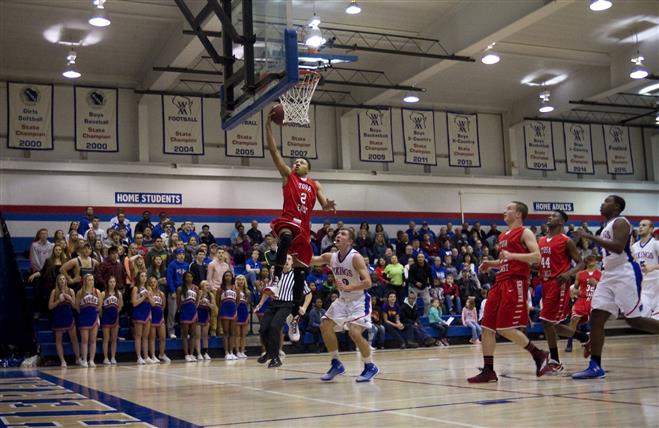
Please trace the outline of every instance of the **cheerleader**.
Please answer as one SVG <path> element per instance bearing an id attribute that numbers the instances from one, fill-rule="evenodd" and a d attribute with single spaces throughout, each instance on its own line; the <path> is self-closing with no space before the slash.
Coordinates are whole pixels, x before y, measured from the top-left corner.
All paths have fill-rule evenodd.
<path id="1" fill-rule="evenodd" d="M 189 272 L 184 272 L 182 285 L 177 288 L 177 307 L 179 311 L 179 319 L 185 359 L 188 362 L 198 361 L 192 354 L 194 345 L 196 341 L 197 305 L 197 298 L 198 290 L 197 286 L 193 284 L 193 275 Z"/>
<path id="2" fill-rule="evenodd" d="M 209 289 L 209 281 L 203 280 L 200 284 L 200 289 L 198 297 L 198 303 L 197 312 L 198 318 L 196 335 L 197 339 L 195 344 L 198 355 L 197 360 L 212 360 L 208 353 L 208 338 L 210 326 L 210 318 L 212 311 L 212 309 L 215 305 L 215 299 L 213 294 Z"/>
<path id="3" fill-rule="evenodd" d="M 166 327 L 164 317 L 164 313 L 166 302 L 165 294 L 160 290 L 158 280 L 154 275 L 148 278 L 148 288 L 152 295 L 151 318 L 151 330 L 149 336 L 149 347 L 151 360 L 157 363 L 163 362 L 169 363 L 172 361 L 165 355 L 166 343 Z M 156 335 L 159 339 L 159 356 L 157 359 L 155 349 Z"/>
<path id="4" fill-rule="evenodd" d="M 96 342 L 99 324 L 99 312 L 101 309 L 103 301 L 100 297 L 100 291 L 94 287 L 94 277 L 90 274 L 86 274 L 82 279 L 82 288 L 77 292 L 76 299 L 79 314 L 78 321 L 81 339 L 81 367 L 96 367 L 94 360 L 96 349 Z"/>
<path id="5" fill-rule="evenodd" d="M 236 278 L 236 287 L 239 294 L 239 300 L 237 308 L 237 318 L 235 323 L 234 338 L 234 348 L 236 348 L 236 356 L 241 359 L 246 359 L 245 348 L 246 338 L 248 331 L 249 312 L 248 301 L 250 301 L 250 292 L 247 286 L 247 281 L 245 275 L 238 275 Z"/>
<path id="6" fill-rule="evenodd" d="M 151 318 L 152 294 L 146 287 L 146 281 L 147 279 L 146 272 L 142 271 L 137 274 L 131 293 L 131 301 L 133 308 L 132 315 L 132 319 L 134 327 L 134 343 L 137 360 L 137 364 L 154 363 L 148 356 L 148 346 Z"/>
<path id="7" fill-rule="evenodd" d="M 235 329 L 235 324 L 237 316 L 237 292 L 235 288 L 233 272 L 227 270 L 223 275 L 221 288 L 218 292 L 220 296 L 219 301 L 219 319 L 222 327 L 223 343 L 225 351 L 225 360 L 237 360 L 238 358 L 232 351 L 234 347 L 234 338 L 233 334 Z"/>
<path id="8" fill-rule="evenodd" d="M 73 310 L 76 304 L 75 294 L 68 286 L 66 276 L 62 274 L 56 275 L 55 288 L 51 291 L 48 306 L 49 309 L 52 313 L 52 327 L 55 334 L 56 349 L 62 367 L 67 367 L 64 355 L 62 341 L 64 332 L 68 333 L 77 363 L 81 363 L 79 345 L 75 325 Z"/>
<path id="9" fill-rule="evenodd" d="M 119 328 L 119 314 L 123 305 L 123 298 L 121 293 L 116 290 L 116 277 L 110 276 L 106 282 L 106 291 L 101 294 L 103 303 L 100 323 L 103 333 L 103 343 L 104 365 L 116 364 L 116 357 L 117 340 Z M 108 347 L 110 347 L 110 358 L 108 358 Z"/>

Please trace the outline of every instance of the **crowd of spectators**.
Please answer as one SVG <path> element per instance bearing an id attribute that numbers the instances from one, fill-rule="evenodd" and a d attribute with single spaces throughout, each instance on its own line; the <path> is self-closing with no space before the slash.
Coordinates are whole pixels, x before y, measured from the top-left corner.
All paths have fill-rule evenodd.
<path id="1" fill-rule="evenodd" d="M 64 273 L 71 288 L 76 291 L 81 285 L 81 272 L 93 273 L 96 287 L 103 292 L 110 277 L 116 278 L 116 289 L 125 294 L 130 292 L 140 272 L 146 272 L 148 278 L 154 278 L 167 300 L 167 335 L 176 337 L 178 313 L 176 291 L 183 283 L 184 274 L 190 272 L 195 286 L 206 280 L 211 293 L 221 292 L 226 272 L 231 272 L 229 281 L 235 281 L 236 275 L 244 275 L 251 293 L 251 304 L 258 302 L 261 291 L 269 281 L 271 267 L 276 255 L 277 241 L 271 234 L 262 232 L 257 221 L 251 221 L 248 230 L 241 221 L 236 221 L 227 245 L 219 245 L 207 224 L 197 228 L 191 219 L 176 223 L 164 212 L 160 212 L 157 221 L 152 220 L 150 211 L 144 211 L 141 219 L 133 223 L 120 208 L 105 228 L 90 206 L 80 218 L 70 222 L 68 231 L 57 230 L 51 237 L 46 229 L 39 230 L 30 249 L 31 279 L 37 291 L 37 312 L 46 313 L 50 293 L 59 274 Z M 373 318 L 374 327 L 368 336 L 374 346 L 384 346 L 384 335 L 388 334 L 399 340 L 402 346 L 414 346 L 428 341 L 419 325 L 418 315 L 429 316 L 431 324 L 439 330 L 440 344 L 445 340 L 447 326 L 441 315 L 450 314 L 467 325 L 482 316 L 483 302 L 495 278 L 495 272 L 480 272 L 478 266 L 484 260 L 498 257 L 496 239 L 501 232 L 495 223 L 484 229 L 479 222 L 455 226 L 450 222 L 433 230 L 426 221 L 419 226 L 411 220 L 406 229 L 397 231 L 395 237 L 390 237 L 380 223 L 373 227 L 364 221 L 356 232 L 354 248 L 364 256 L 372 278 Z M 312 291 L 314 306 L 299 325 L 312 333 L 315 343 L 320 344 L 319 323 L 323 313 L 338 294 L 334 278 L 329 267 L 312 267 L 306 279 Z M 316 254 L 336 250 L 333 243 L 335 231 L 345 226 L 341 220 L 334 225 L 326 220 L 320 229 L 312 233 L 312 245 Z M 597 248 L 583 238 L 577 244 L 583 255 L 597 253 Z M 211 315 L 210 336 L 221 335 L 215 311 Z M 544 225 L 538 229 L 530 228 L 540 237 L 548 231 Z M 571 236 L 576 226 L 570 225 L 566 233 Z M 468 314 L 462 309 L 468 301 Z M 472 340 L 477 342 L 477 329 Z"/>

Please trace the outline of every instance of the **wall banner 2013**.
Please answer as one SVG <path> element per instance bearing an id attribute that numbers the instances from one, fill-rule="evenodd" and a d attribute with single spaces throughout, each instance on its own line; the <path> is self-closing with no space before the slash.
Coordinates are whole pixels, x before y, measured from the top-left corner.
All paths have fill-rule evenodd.
<path id="1" fill-rule="evenodd" d="M 464 167 L 477 168 L 481 167 L 479 143 L 478 124 L 478 118 L 477 114 L 452 113 L 446 112 L 448 146 L 449 166 L 454 167 Z"/>

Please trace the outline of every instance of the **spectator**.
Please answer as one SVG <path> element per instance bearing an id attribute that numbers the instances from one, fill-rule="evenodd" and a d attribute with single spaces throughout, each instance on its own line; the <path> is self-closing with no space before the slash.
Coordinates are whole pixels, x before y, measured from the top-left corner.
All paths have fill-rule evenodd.
<path id="1" fill-rule="evenodd" d="M 419 343 L 429 346 L 435 345 L 436 341 L 426 333 L 423 330 L 419 321 L 419 314 L 417 306 L 417 295 L 414 290 L 410 289 L 407 297 L 401 306 L 400 313 L 400 317 L 401 323 L 405 326 L 405 330 L 407 346 L 412 348 L 418 346 Z M 429 303 L 427 307 L 431 307 Z"/>
<path id="2" fill-rule="evenodd" d="M 167 292 L 167 279 L 166 274 L 165 265 L 161 256 L 156 255 L 152 260 L 151 266 L 147 270 L 147 278 L 156 278 L 159 288 L 163 292 Z"/>
<path id="3" fill-rule="evenodd" d="M 398 262 L 397 256 L 393 255 L 391 258 L 391 262 L 386 267 L 385 265 L 384 274 L 387 278 L 389 283 L 388 284 L 387 297 L 391 292 L 395 292 L 397 300 L 402 302 L 404 298 L 404 280 L 405 282 L 404 273 L 405 269 L 403 265 Z"/>
<path id="4" fill-rule="evenodd" d="M 174 327 L 175 327 L 175 318 L 177 310 L 177 289 L 183 285 L 183 278 L 188 269 L 188 264 L 184 262 L 185 252 L 183 249 L 177 249 L 174 254 L 175 259 L 170 262 L 167 269 L 167 310 L 168 314 L 167 321 L 167 328 L 170 338 L 176 338 Z"/>
<path id="5" fill-rule="evenodd" d="M 115 246 L 111 246 L 108 251 L 108 255 L 96 269 L 95 276 L 95 283 L 101 290 L 105 290 L 105 287 L 109 278 L 114 277 L 117 283 L 115 287 L 123 293 L 126 287 L 127 275 L 123 265 L 119 260 L 119 249 Z"/>
<path id="6" fill-rule="evenodd" d="M 432 272 L 430 266 L 426 261 L 424 254 L 419 254 L 416 259 L 416 263 L 412 264 L 409 270 L 408 286 L 415 291 L 415 295 L 419 295 L 423 299 L 424 305 L 423 312 L 426 316 L 430 307 L 430 298 L 429 289 L 431 284 Z"/>
<path id="7" fill-rule="evenodd" d="M 405 232 L 399 230 L 397 233 L 396 247 L 395 248 L 398 259 L 402 262 L 403 257 L 406 253 L 406 249 L 410 242 L 409 237 Z"/>
<path id="8" fill-rule="evenodd" d="M 448 312 L 453 315 L 460 313 L 462 309 L 459 287 L 457 285 L 454 281 L 454 278 L 452 274 L 448 274 L 446 278 L 446 282 L 444 285 L 444 290 L 445 302 Z"/>
<path id="9" fill-rule="evenodd" d="M 445 260 L 447 256 L 451 256 L 452 252 L 452 245 L 450 239 L 446 239 L 443 244 L 442 248 L 439 251 L 439 255 L 441 256 L 442 260 Z"/>
<path id="10" fill-rule="evenodd" d="M 450 222 L 448 222 L 446 226 L 446 235 L 450 240 L 454 240 L 456 238 L 456 234 L 454 230 L 453 229 L 453 224 Z"/>
<path id="11" fill-rule="evenodd" d="M 496 223 L 492 223 L 488 232 L 486 236 L 486 240 L 488 240 L 492 237 L 494 237 L 494 240 L 495 242 L 501 232 L 497 229 L 497 225 Z"/>
<path id="12" fill-rule="evenodd" d="M 357 237 L 354 243 L 354 247 L 362 256 L 367 257 L 371 257 L 371 247 L 373 246 L 373 242 L 371 239 L 367 228 L 359 230 Z"/>
<path id="13" fill-rule="evenodd" d="M 439 252 L 439 247 L 435 241 L 428 233 L 423 233 L 423 240 L 421 246 L 422 250 L 430 257 L 434 257 L 438 256 Z"/>
<path id="14" fill-rule="evenodd" d="M 167 215 L 166 212 L 162 211 L 159 214 L 159 221 L 152 229 L 152 234 L 154 237 L 161 236 L 164 232 L 165 234 L 165 224 L 169 222 L 170 222 L 170 220 Z"/>
<path id="15" fill-rule="evenodd" d="M 480 344 L 480 337 L 482 330 L 478 322 L 478 318 L 477 313 L 475 306 L 475 297 L 471 297 L 467 299 L 466 304 L 462 311 L 462 324 L 467 327 L 471 328 L 472 336 L 469 343 L 476 344 Z"/>
<path id="16" fill-rule="evenodd" d="M 270 243 L 270 244 L 263 253 L 264 257 L 264 263 L 268 268 L 274 266 L 276 259 L 277 247 L 277 243 L 274 237 L 270 235 L 268 235 L 263 243 Z"/>
<path id="17" fill-rule="evenodd" d="M 446 275 L 446 270 L 442 263 L 441 257 L 438 256 L 433 259 L 433 264 L 431 268 L 432 275 L 433 279 L 438 279 L 442 280 L 445 279 Z"/>
<path id="18" fill-rule="evenodd" d="M 258 245 L 262 243 L 264 239 L 263 238 L 262 232 L 258 229 L 258 223 L 256 220 L 252 220 L 251 223 L 251 228 L 247 231 L 247 235 L 248 235 L 252 243 Z"/>
<path id="19" fill-rule="evenodd" d="M 207 277 L 208 269 L 204 262 L 206 254 L 204 250 L 198 249 L 195 254 L 195 260 L 190 264 L 189 269 L 193 276 L 193 284 L 201 284 L 202 281 L 206 281 Z"/>
<path id="20" fill-rule="evenodd" d="M 315 284 L 317 290 L 321 289 L 325 281 L 327 281 L 328 275 L 323 271 L 321 266 L 313 265 L 306 279 L 307 283 L 311 286 L 311 284 Z"/>
<path id="21" fill-rule="evenodd" d="M 335 230 L 331 228 L 327 230 L 327 231 L 321 242 L 321 253 L 327 252 L 334 244 Z"/>
<path id="22" fill-rule="evenodd" d="M 185 220 L 182 226 L 182 230 L 179 233 L 179 239 L 185 244 L 189 243 L 190 239 L 194 237 L 196 242 L 198 242 L 199 238 L 198 234 L 194 230 L 194 226 L 192 220 Z"/>
<path id="23" fill-rule="evenodd" d="M 83 240 L 78 233 L 77 230 L 71 230 L 68 236 L 67 245 L 67 253 L 70 258 L 74 258 L 78 256 L 79 247 L 83 242 Z"/>
<path id="24" fill-rule="evenodd" d="M 117 215 L 110 220 L 111 229 L 112 228 L 116 230 L 120 230 L 121 226 L 124 226 L 126 230 L 126 237 L 130 240 L 132 240 L 132 231 L 131 227 L 130 222 L 126 217 L 123 209 L 119 208 L 117 211 Z"/>
<path id="25" fill-rule="evenodd" d="M 316 233 L 316 241 L 321 249 L 324 248 L 322 244 L 323 239 L 331 227 L 331 223 L 329 220 L 325 220 L 323 224 L 323 227 L 319 229 Z"/>
<path id="26" fill-rule="evenodd" d="M 430 294 L 431 300 L 436 299 L 440 301 L 440 302 L 444 302 L 444 287 L 445 279 L 433 278 L 433 282 L 430 290 Z"/>
<path id="27" fill-rule="evenodd" d="M 41 271 L 47 259 L 51 257 L 54 248 L 54 244 L 48 241 L 48 230 L 44 228 L 38 230 L 30 248 L 30 262 L 33 273 Z"/>
<path id="28" fill-rule="evenodd" d="M 458 275 L 458 271 L 453 262 L 453 258 L 452 255 L 448 255 L 444 260 L 444 270 L 446 271 L 446 275 L 450 274 L 454 276 L 454 278 Z"/>
<path id="29" fill-rule="evenodd" d="M 131 238 L 129 237 L 128 230 L 124 224 L 120 225 L 119 226 L 118 230 L 120 243 L 123 248 L 124 246 L 124 253 L 127 253 L 128 246 L 129 246 L 131 242 Z"/>
<path id="30" fill-rule="evenodd" d="M 214 235 L 210 232 L 210 228 L 208 224 L 204 224 L 202 227 L 202 231 L 199 235 L 199 241 L 201 244 L 205 244 L 209 246 L 216 243 Z"/>
<path id="31" fill-rule="evenodd" d="M 412 250 L 411 257 L 416 260 L 416 259 L 419 254 L 423 254 L 427 260 L 430 256 L 421 248 L 421 244 L 419 240 L 417 239 L 416 239 L 412 241 Z"/>
<path id="32" fill-rule="evenodd" d="M 240 227 L 243 227 L 243 231 L 244 231 L 244 227 L 240 221 L 236 221 L 234 224 L 234 228 L 231 233 L 230 236 L 230 241 L 231 245 L 234 245 L 235 243 L 236 238 L 240 235 Z"/>
<path id="33" fill-rule="evenodd" d="M 475 276 L 468 268 L 464 268 L 461 272 L 460 278 L 457 279 L 456 282 L 460 290 L 460 295 L 461 301 L 466 302 L 468 297 L 475 297 L 480 295 L 480 284 L 475 280 Z"/>
<path id="34" fill-rule="evenodd" d="M 153 231 L 152 228 L 146 227 L 143 231 L 143 235 L 142 244 L 147 250 L 147 253 L 154 245 Z"/>
<path id="35" fill-rule="evenodd" d="M 379 234 L 377 233 L 382 233 L 384 240 L 387 245 L 387 246 L 391 246 L 390 240 L 388 235 L 386 231 L 384 229 L 382 224 L 378 223 L 375 227 L 375 235 Z"/>
<path id="36" fill-rule="evenodd" d="M 400 333 L 406 328 L 400 321 L 400 307 L 396 300 L 397 298 L 395 292 L 390 292 L 387 296 L 387 300 L 382 307 L 382 314 L 386 333 L 392 335 L 399 342 L 401 349 L 405 349 L 407 345 Z"/>
<path id="37" fill-rule="evenodd" d="M 163 225 L 163 231 L 160 235 L 156 235 L 154 234 L 155 237 L 159 236 L 163 238 L 163 242 L 164 244 L 167 248 L 169 247 L 169 243 L 172 235 L 176 234 L 178 240 L 178 235 L 175 231 L 175 223 L 169 220 Z"/>
<path id="38" fill-rule="evenodd" d="M 142 212 L 142 218 L 135 226 L 135 235 L 144 233 L 144 229 L 148 227 L 149 228 L 153 229 L 154 226 L 151 221 L 151 215 L 150 211 L 146 210 Z"/>
<path id="39" fill-rule="evenodd" d="M 385 256 L 387 250 L 390 246 L 385 240 L 384 234 L 381 232 L 376 232 L 375 235 L 374 241 L 371 247 L 371 254 L 374 259 L 377 259 Z"/>
<path id="40" fill-rule="evenodd" d="M 487 238 L 487 233 L 483 230 L 479 221 L 476 221 L 473 226 L 471 230 L 471 231 L 476 233 L 477 238 L 482 241 L 485 241 Z"/>
<path id="41" fill-rule="evenodd" d="M 91 231 L 95 231 L 96 239 L 104 241 L 107 239 L 107 233 L 105 229 L 101 227 L 99 217 L 94 216 L 92 219 L 88 229 L 84 232 L 83 239 L 88 239 L 88 235 Z"/>
<path id="42" fill-rule="evenodd" d="M 137 254 L 138 254 L 143 257 L 146 257 L 147 252 L 148 253 L 149 249 L 144 246 L 144 240 L 143 235 L 141 232 L 135 234 L 135 240 L 134 244 L 136 247 Z"/>
<path id="43" fill-rule="evenodd" d="M 153 258 L 157 256 L 161 258 L 163 265 L 167 265 L 168 252 L 164 247 L 163 242 L 163 238 L 157 237 L 154 241 L 154 245 L 147 253 L 145 258 L 145 262 L 148 269 L 152 264 Z"/>
<path id="44" fill-rule="evenodd" d="M 168 251 L 169 254 L 173 254 L 176 249 L 178 249 L 179 235 L 177 232 L 173 232 L 169 237 L 169 238 L 166 243 L 166 247 Z"/>
<path id="45" fill-rule="evenodd" d="M 92 248 L 92 258 L 94 258 L 100 265 L 107 255 L 107 250 L 101 240 L 96 240 L 93 247 Z"/>
<path id="46" fill-rule="evenodd" d="M 400 263 L 406 266 L 412 264 L 414 261 L 413 253 L 414 247 L 413 249 L 412 245 L 407 245 L 405 248 L 404 254 L 401 256 L 399 258 Z"/>
<path id="47" fill-rule="evenodd" d="M 184 249 L 186 250 L 186 260 L 188 259 L 192 260 L 196 254 L 200 247 L 198 244 L 197 237 L 193 236 L 191 236 L 188 241 L 186 245 L 185 243 Z"/>
<path id="48" fill-rule="evenodd" d="M 84 214 L 79 221 L 79 231 L 84 235 L 91 228 L 91 224 L 94 217 L 94 211 L 93 207 L 89 206 L 90 207 L 87 207 Z"/>
<path id="49" fill-rule="evenodd" d="M 408 228 L 405 232 L 405 233 L 408 237 L 408 241 L 412 243 L 415 239 L 419 240 L 420 238 L 419 233 L 416 229 L 416 225 L 414 221 L 410 221 L 408 224 Z"/>
<path id="50" fill-rule="evenodd" d="M 385 341 L 385 335 L 386 333 L 384 325 L 382 323 L 382 307 L 381 309 L 382 301 L 378 298 L 374 298 L 372 305 L 371 318 L 371 327 L 368 332 L 368 342 L 372 350 L 379 349 L 384 349 Z"/>
<path id="51" fill-rule="evenodd" d="M 327 276 L 327 280 L 324 282 L 322 287 L 320 291 L 320 294 L 324 301 L 325 307 L 329 307 L 329 303 L 333 301 L 331 298 L 332 294 L 336 293 L 336 281 L 333 273 L 329 272 Z"/>
<path id="52" fill-rule="evenodd" d="M 308 327 L 309 331 L 312 335 L 313 339 L 313 344 L 317 353 L 321 352 L 322 344 L 322 337 L 320 331 L 320 322 L 326 311 L 323 307 L 323 301 L 320 297 L 314 300 L 314 306 L 311 310 L 309 314 L 309 322 Z"/>
<path id="53" fill-rule="evenodd" d="M 245 262 L 246 273 L 245 275 L 248 281 L 248 284 L 251 289 L 254 289 L 256 281 L 258 274 L 263 266 L 263 263 L 259 260 L 260 256 L 259 251 L 255 249 L 251 251 L 251 257 Z"/>
<path id="54" fill-rule="evenodd" d="M 438 339 L 441 344 L 445 346 L 449 346 L 449 343 L 447 339 L 447 334 L 449 326 L 442 318 L 442 305 L 440 299 L 433 299 L 431 303 L 431 307 L 428 314 L 429 324 L 430 327 L 436 329 L 438 332 Z"/>

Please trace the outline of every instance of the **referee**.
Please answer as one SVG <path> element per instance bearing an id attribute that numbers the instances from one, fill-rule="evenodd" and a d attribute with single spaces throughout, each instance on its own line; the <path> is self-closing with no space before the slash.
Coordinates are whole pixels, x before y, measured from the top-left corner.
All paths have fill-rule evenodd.
<path id="1" fill-rule="evenodd" d="M 260 331 L 261 340 L 266 350 L 265 354 L 260 357 L 257 361 L 262 364 L 270 360 L 268 368 L 275 368 L 281 366 L 282 362 L 279 356 L 281 333 L 284 324 L 288 315 L 292 314 L 297 305 L 293 298 L 294 280 L 294 273 L 292 269 L 292 257 L 288 256 L 287 261 L 283 269 L 281 278 L 277 286 L 277 290 L 271 290 L 274 294 L 273 299 L 261 320 Z M 311 291 L 305 283 L 304 288 L 304 303 L 297 309 L 300 316 L 304 315 L 311 301 Z M 265 292 L 255 310 L 259 310 L 266 298 Z M 304 277 L 298 280 L 304 281 Z"/>

